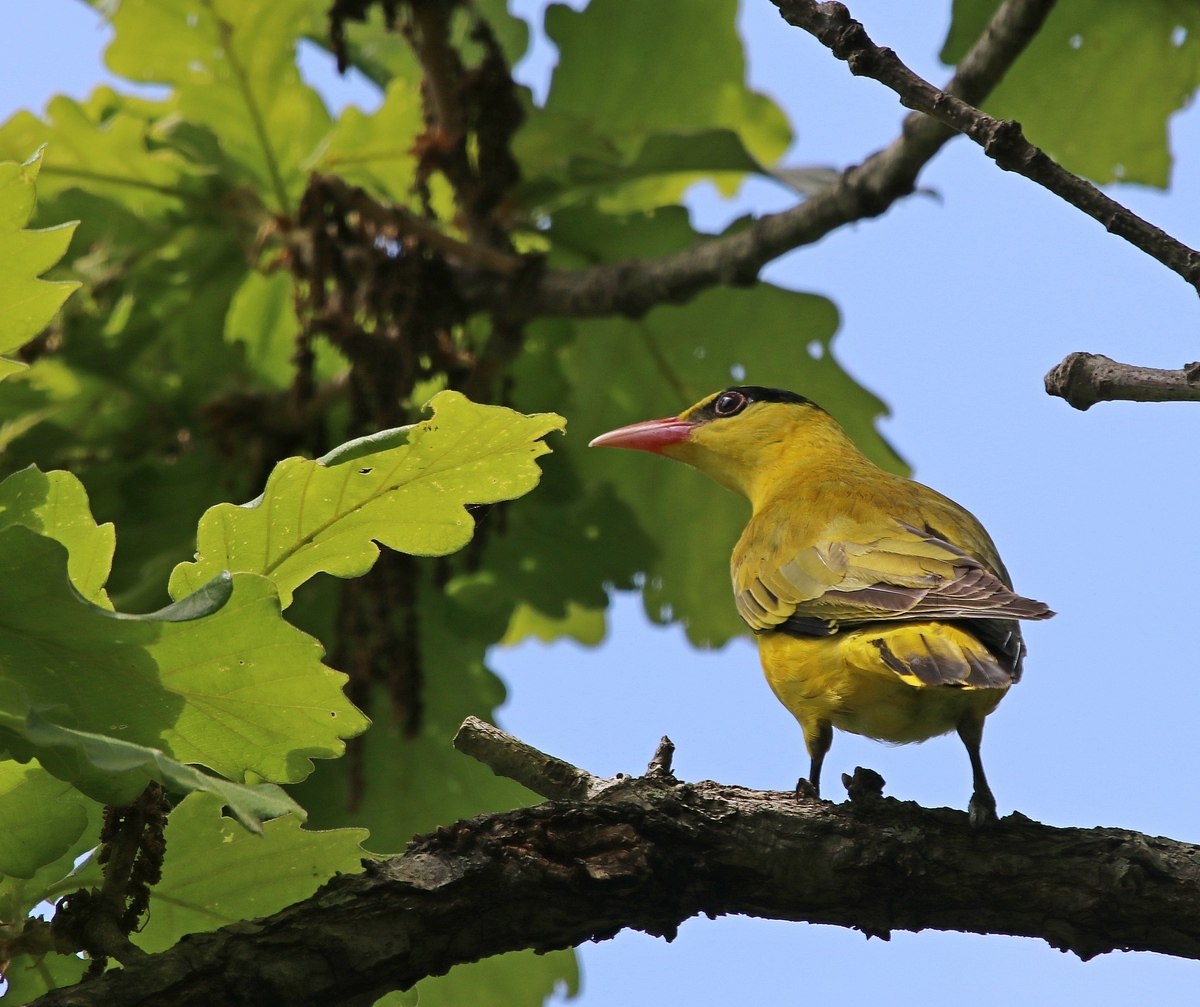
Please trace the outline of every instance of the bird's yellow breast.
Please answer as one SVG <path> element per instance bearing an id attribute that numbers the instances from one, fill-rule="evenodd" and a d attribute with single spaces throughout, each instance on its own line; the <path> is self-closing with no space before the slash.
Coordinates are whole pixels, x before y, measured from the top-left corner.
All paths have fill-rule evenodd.
<path id="1" fill-rule="evenodd" d="M 992 711 L 1007 691 L 1007 687 L 981 688 L 959 685 L 927 685 L 913 676 L 900 674 L 881 657 L 884 652 L 903 656 L 929 651 L 948 659 L 995 661 L 980 641 L 957 626 L 941 622 L 914 622 L 848 630 L 829 637 L 795 637 L 782 632 L 769 632 L 758 635 L 760 657 L 766 678 L 775 695 L 800 723 L 807 739 L 817 736 L 819 722 L 829 722 L 841 730 L 892 743 L 918 742 L 954 730 L 969 712 L 981 719 Z"/>

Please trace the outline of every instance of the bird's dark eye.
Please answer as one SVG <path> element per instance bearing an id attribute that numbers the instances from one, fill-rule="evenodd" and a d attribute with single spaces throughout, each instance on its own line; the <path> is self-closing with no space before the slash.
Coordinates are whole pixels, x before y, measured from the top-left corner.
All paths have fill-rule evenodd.
<path id="1" fill-rule="evenodd" d="M 713 403 L 713 411 L 717 417 L 726 417 L 735 415 L 744 409 L 748 402 L 747 397 L 740 392 L 732 391 L 727 391 L 720 394 Z"/>

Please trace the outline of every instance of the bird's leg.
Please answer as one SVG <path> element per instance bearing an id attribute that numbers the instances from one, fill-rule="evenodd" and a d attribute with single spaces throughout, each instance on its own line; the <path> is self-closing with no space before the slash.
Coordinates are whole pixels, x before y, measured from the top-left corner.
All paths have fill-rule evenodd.
<path id="1" fill-rule="evenodd" d="M 986 779 L 980 754 L 983 726 L 982 718 L 964 717 L 958 726 L 957 731 L 967 750 L 971 765 L 973 778 L 973 793 L 968 806 L 970 824 L 974 827 L 981 827 L 997 821 L 996 802 Z"/>
<path id="2" fill-rule="evenodd" d="M 831 746 L 833 733 L 831 724 L 827 721 L 818 721 L 811 732 L 805 727 L 805 737 L 806 747 L 810 755 L 810 771 L 807 779 L 801 778 L 796 785 L 796 797 L 804 799 L 818 799 L 820 795 L 820 775 L 825 756 Z"/>

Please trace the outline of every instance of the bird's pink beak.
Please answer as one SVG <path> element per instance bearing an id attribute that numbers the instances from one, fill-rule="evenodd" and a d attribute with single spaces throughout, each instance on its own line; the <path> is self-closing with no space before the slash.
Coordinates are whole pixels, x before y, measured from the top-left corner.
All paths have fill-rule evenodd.
<path id="1" fill-rule="evenodd" d="M 695 423 L 674 417 L 645 421 L 622 427 L 602 434 L 590 441 L 589 446 L 602 446 L 621 447 L 659 453 L 666 447 L 686 441 L 695 427 Z"/>

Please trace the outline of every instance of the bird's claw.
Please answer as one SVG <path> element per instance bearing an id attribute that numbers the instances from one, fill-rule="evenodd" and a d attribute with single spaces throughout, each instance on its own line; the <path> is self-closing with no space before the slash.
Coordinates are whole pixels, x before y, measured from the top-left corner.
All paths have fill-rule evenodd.
<path id="1" fill-rule="evenodd" d="M 998 817 L 994 797 L 990 794 L 981 794 L 977 792 L 972 797 L 968 806 L 969 821 L 971 828 L 982 828 L 990 826 L 998 822 Z"/>
<path id="2" fill-rule="evenodd" d="M 818 788 L 805 778 L 800 778 L 797 783 L 795 789 L 795 796 L 797 800 L 808 801 L 818 801 L 820 797 Z"/>

